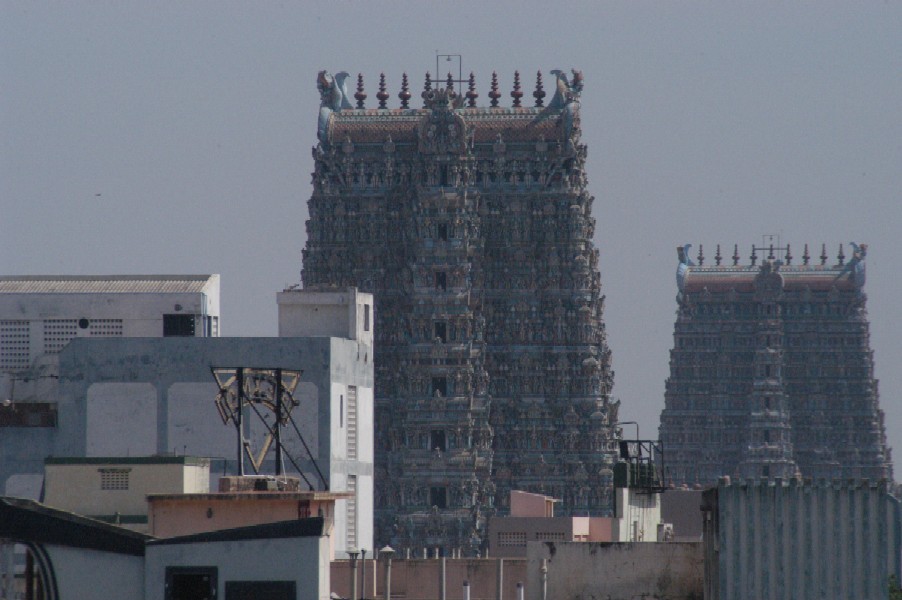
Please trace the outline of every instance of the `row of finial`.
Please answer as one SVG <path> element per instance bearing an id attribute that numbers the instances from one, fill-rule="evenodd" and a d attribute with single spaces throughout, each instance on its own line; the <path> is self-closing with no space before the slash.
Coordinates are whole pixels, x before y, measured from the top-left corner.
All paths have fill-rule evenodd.
<path id="1" fill-rule="evenodd" d="M 510 93 L 513 107 L 518 108 L 522 106 L 521 102 L 524 95 L 521 86 L 519 71 L 515 71 L 513 89 Z M 532 94 L 535 100 L 535 107 L 544 107 L 544 99 L 547 95 L 544 90 L 541 71 L 537 71 L 535 90 Z M 471 72 L 467 81 L 468 89 L 464 95 L 466 99 L 468 107 L 476 107 L 476 100 L 479 95 L 476 91 L 475 75 Z M 409 102 L 412 97 L 409 87 L 407 74 L 403 73 L 402 78 L 401 90 L 398 96 L 401 102 L 400 106 L 403 110 L 409 108 Z M 498 107 L 502 95 L 499 91 L 498 77 L 496 72 L 492 72 L 491 90 L 488 94 L 491 107 Z M 357 103 L 355 108 L 364 109 L 367 96 L 364 89 L 363 74 L 358 74 L 356 91 L 353 95 Z M 379 103 L 378 109 L 386 109 L 388 100 L 390 96 L 386 89 L 385 73 L 381 73 L 379 80 L 379 90 L 376 96 Z M 425 74 L 424 93 L 431 91 L 433 81 L 429 72 Z M 449 72 L 446 81 L 446 88 L 453 90 L 455 81 Z"/>
<path id="2" fill-rule="evenodd" d="M 783 248 L 777 248 L 772 244 L 767 247 L 757 247 L 753 245 L 750 257 L 751 266 L 756 266 L 758 258 L 758 250 L 767 251 L 766 260 L 773 261 L 777 259 L 775 252 L 786 251 L 782 258 L 785 265 L 791 265 L 793 258 L 790 245 L 788 244 Z M 806 242 L 802 258 L 804 266 L 809 265 L 812 257 L 809 252 L 808 244 Z M 837 256 L 838 264 L 841 266 L 845 264 L 845 256 L 843 244 L 840 244 Z M 714 258 L 716 266 L 721 266 L 724 257 L 722 256 L 720 244 L 717 244 L 716 254 Z M 820 258 L 820 265 L 825 265 L 828 258 L 826 251 L 826 244 L 822 244 L 822 248 L 820 256 L 815 258 Z M 740 259 L 738 248 L 738 244 L 734 244 L 734 251 L 732 257 L 732 262 L 733 266 L 737 266 Z M 697 258 L 698 266 L 703 266 L 705 259 L 702 245 L 700 243 Z"/>

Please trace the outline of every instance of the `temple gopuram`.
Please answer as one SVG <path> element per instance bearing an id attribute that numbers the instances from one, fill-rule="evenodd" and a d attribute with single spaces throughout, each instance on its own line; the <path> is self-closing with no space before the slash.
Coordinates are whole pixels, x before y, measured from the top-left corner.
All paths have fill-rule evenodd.
<path id="1" fill-rule="evenodd" d="M 812 257 L 806 244 L 800 262 L 794 263 L 790 247 L 753 247 L 749 264 L 741 265 L 737 246 L 732 257 L 722 257 L 719 245 L 713 263 L 706 265 L 701 246 L 695 264 L 690 257 L 690 245 L 678 249 L 678 312 L 659 434 L 666 450 L 668 475 L 676 485 L 714 484 L 719 476 L 892 479 L 891 455 L 886 442 L 883 412 L 879 409 L 864 291 L 866 244 L 852 244 L 848 262 L 842 244 L 832 265 L 823 246 L 819 257 Z"/>
<path id="2" fill-rule="evenodd" d="M 475 78 L 433 81 L 428 74 L 416 101 L 404 74 L 396 107 L 389 108 L 385 76 L 380 76 L 375 105 L 368 108 L 362 75 L 351 95 L 348 74 L 321 72 L 317 80 L 321 103 L 302 278 L 305 289 L 357 287 L 375 297 L 375 543 L 445 555 L 477 556 L 486 549 L 485 523 L 490 515 L 507 513 L 510 490 L 536 491 L 558 498 L 557 515 L 610 515 L 612 493 L 613 435 L 618 405 L 610 400 L 612 372 L 604 325 L 598 251 L 593 244 L 595 224 L 585 170 L 586 148 L 580 141 L 581 72 L 551 71 L 553 88 L 546 92 L 539 71 L 529 107 L 524 105 L 519 72 L 514 77 L 509 106 L 502 106 L 497 74 L 492 74 L 487 106 L 478 106 Z"/>

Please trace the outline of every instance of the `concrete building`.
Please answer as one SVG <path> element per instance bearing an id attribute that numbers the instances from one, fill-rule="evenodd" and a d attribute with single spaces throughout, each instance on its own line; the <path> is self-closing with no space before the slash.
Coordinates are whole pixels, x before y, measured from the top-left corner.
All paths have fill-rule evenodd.
<path id="1" fill-rule="evenodd" d="M 615 487 L 615 513 L 612 522 L 612 537 L 610 541 L 619 542 L 651 542 L 658 541 L 658 527 L 662 524 L 661 513 L 661 493 L 651 493 L 632 487 Z"/>
<path id="2" fill-rule="evenodd" d="M 554 505 L 559 501 L 547 496 L 512 490 L 510 500 L 511 516 L 494 516 L 489 519 L 489 551 L 491 556 L 521 558 L 527 555 L 528 542 L 658 542 L 658 530 L 662 524 L 660 494 L 646 492 L 634 487 L 616 487 L 614 491 L 615 506 L 613 517 L 563 516 L 554 516 Z"/>
<path id="3" fill-rule="evenodd" d="M 0 276 L 0 429 L 6 437 L 28 440 L 43 452 L 51 447 L 59 419 L 58 410 L 59 354 L 72 340 L 88 340 L 167 337 L 217 337 L 220 332 L 220 275 L 112 275 L 108 276 Z M 43 470 L 37 465 L 48 453 L 35 455 L 28 444 L 11 449 L 8 462 L 25 462 L 32 476 L 9 480 L 10 474 L 2 478 L 7 494 L 37 498 L 33 476 Z"/>
<path id="4" fill-rule="evenodd" d="M 678 249 L 678 309 L 659 435 L 667 450 L 668 474 L 675 485 L 713 485 L 720 476 L 844 478 L 892 479 L 891 453 L 886 441 L 883 413 L 879 406 L 864 288 L 867 245 L 855 245 L 847 263 L 842 245 L 834 263 L 829 264 L 825 246 L 819 257 L 811 256 L 806 244 L 800 260 L 792 255 L 790 247 L 753 247 L 749 264 L 741 265 L 737 246 L 731 258 L 721 256 L 719 245 L 712 262 L 699 247 L 698 264 L 691 260 L 688 246 Z"/>
<path id="5" fill-rule="evenodd" d="M 836 599 L 861 598 L 876 599 L 887 598 L 891 575 L 898 582 L 902 573 L 902 514 L 899 500 L 892 495 L 888 482 L 861 480 L 745 480 L 733 481 L 724 477 L 717 487 L 704 491 L 705 598 L 724 600 L 755 598 L 811 598 Z"/>
<path id="6" fill-rule="evenodd" d="M 122 337 L 72 338 L 55 357 L 54 377 L 47 379 L 46 403 L 52 405 L 52 419 L 33 419 L 35 403 L 12 402 L 8 413 L 29 413 L 29 426 L 20 426 L 22 419 L 7 424 L 0 439 L 0 479 L 9 495 L 38 499 L 41 490 L 45 456 L 66 457 L 146 457 L 175 454 L 211 457 L 232 473 L 237 467 L 238 446 L 235 427 L 223 425 L 214 403 L 220 390 L 210 372 L 213 367 L 263 366 L 303 372 L 293 398 L 299 402 L 291 417 L 307 445 L 303 444 L 290 425 L 283 426 L 285 453 L 293 458 L 313 489 L 352 493 L 352 497 L 336 506 L 336 552 L 349 547 L 372 546 L 373 476 L 373 358 L 372 335 L 372 297 L 350 289 L 340 296 L 317 296 L 308 302 L 302 299 L 306 292 L 289 292 L 280 318 L 285 335 L 296 335 L 311 331 L 311 336 L 274 338 Z M 269 429 L 248 409 L 243 434 L 256 453 L 264 446 Z M 273 473 L 275 460 L 271 457 L 263 464 L 263 472 Z M 349 309 L 346 299 L 352 299 L 354 310 Z"/>
<path id="7" fill-rule="evenodd" d="M 255 600 L 261 598 L 272 600 L 329 600 L 330 578 L 328 550 L 330 529 L 323 518 L 309 518 L 149 541 L 146 545 L 143 599 L 152 600 L 171 598 L 222 598 L 228 600 Z"/>
<path id="8" fill-rule="evenodd" d="M 125 600 L 143 600 L 145 543 L 150 536 L 49 507 L 29 500 L 0 497 L 0 597 L 51 600 L 74 598 L 115 598 Z M 20 552 L 25 556 L 24 564 L 17 564 L 13 557 Z"/>
<path id="9" fill-rule="evenodd" d="M 513 490 L 510 495 L 510 516 L 494 516 L 489 519 L 488 531 L 489 535 L 489 555 L 494 557 L 511 558 L 526 558 L 527 542 L 612 541 L 615 526 L 611 517 L 555 517 L 554 507 L 559 501 L 545 495 Z"/>
<path id="10" fill-rule="evenodd" d="M 41 366 L 39 362 L 55 355 L 73 339 L 107 337 L 160 337 L 169 336 L 218 337 L 220 333 L 220 275 L 112 275 L 102 276 L 0 276 L 0 373 L 22 373 Z M 14 402 L 24 396 L 11 397 L 9 389 L 2 389 Z"/>
<path id="11" fill-rule="evenodd" d="M 274 600 L 328 600 L 330 583 L 328 550 L 331 528 L 324 518 L 308 518 L 178 537 L 159 539 L 42 505 L 33 501 L 0 497 L 0 594 L 5 598 L 56 600 L 91 598 L 113 598 L 127 600 L 156 600 L 190 598 L 222 598 L 230 600 L 247 600 L 265 597 Z M 16 545 L 26 548 L 27 562 L 24 569 L 18 571 L 10 558 Z"/>
<path id="12" fill-rule="evenodd" d="M 201 494 L 209 491 L 210 479 L 210 460 L 206 458 L 179 456 L 150 456 L 146 457 L 77 457 L 69 458 L 49 457 L 44 460 L 44 504 L 54 508 L 123 526 L 144 533 L 149 533 L 147 496 L 151 494 Z"/>
<path id="13" fill-rule="evenodd" d="M 486 548 L 486 516 L 507 513 L 508 493 L 515 488 L 560 497 L 560 514 L 610 516 L 612 504 L 613 425 L 617 420 L 617 403 L 610 400 L 613 377 L 604 324 L 598 250 L 593 246 L 594 219 L 585 168 L 587 147 L 581 142 L 580 111 L 583 73 L 554 71 L 547 94 L 539 72 L 532 106 L 522 106 L 519 74 L 515 74 L 514 106 L 501 108 L 496 76 L 489 91 L 490 105 L 478 107 L 475 76 L 467 82 L 426 79 L 422 108 L 409 106 L 412 94 L 405 75 L 398 108 L 387 108 L 388 92 L 380 90 L 378 108 L 364 108 L 363 79 L 359 78 L 356 109 L 344 85 L 347 74 L 320 72 L 317 84 L 322 96 L 302 274 L 304 288 L 323 290 L 355 286 L 374 295 L 376 303 L 377 539 L 399 550 L 440 546 L 448 553 L 462 550 L 471 557 Z"/>
<path id="14" fill-rule="evenodd" d="M 149 533 L 158 538 L 167 538 L 312 517 L 324 518 L 331 529 L 339 506 L 347 516 L 347 503 L 357 500 L 353 492 L 303 491 L 299 489 L 297 477 L 236 477 L 220 478 L 220 490 L 216 492 L 149 494 L 146 498 Z M 330 535 L 327 559 L 334 560 L 336 536 Z M 232 485 L 239 482 L 257 484 L 250 486 Z M 348 532 L 342 531 L 342 538 L 347 538 Z"/>

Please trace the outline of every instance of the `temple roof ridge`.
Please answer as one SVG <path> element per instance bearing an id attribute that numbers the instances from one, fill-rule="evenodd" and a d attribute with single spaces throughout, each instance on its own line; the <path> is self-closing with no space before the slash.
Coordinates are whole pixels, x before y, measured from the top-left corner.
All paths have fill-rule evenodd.
<path id="1" fill-rule="evenodd" d="M 678 260 L 677 281 L 680 291 L 703 287 L 713 292 L 712 285 L 716 287 L 748 284 L 765 271 L 779 273 L 781 277 L 816 287 L 834 287 L 841 289 L 851 286 L 858 288 L 863 287 L 865 279 L 865 262 L 868 246 L 864 243 L 848 242 L 852 252 L 847 262 L 843 243 L 839 245 L 836 261 L 831 263 L 826 252 L 826 244 L 822 244 L 820 256 L 812 257 L 807 243 L 800 262 L 794 262 L 790 243 L 780 247 L 772 245 L 764 246 L 752 246 L 747 263 L 741 265 L 738 244 L 734 246 L 731 262 L 724 262 L 718 243 L 714 264 L 706 263 L 703 245 L 699 245 L 697 254 L 691 255 L 692 244 L 685 244 L 677 247 Z"/>

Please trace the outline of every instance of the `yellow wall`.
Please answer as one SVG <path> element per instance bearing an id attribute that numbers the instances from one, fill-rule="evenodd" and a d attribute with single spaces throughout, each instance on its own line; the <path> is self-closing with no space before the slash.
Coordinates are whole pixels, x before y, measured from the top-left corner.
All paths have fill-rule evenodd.
<path id="1" fill-rule="evenodd" d="M 142 464 L 118 463 L 112 460 L 107 464 L 45 464 L 45 505 L 87 516 L 108 516 L 117 513 L 124 516 L 147 515 L 146 495 L 153 494 L 192 493 L 205 493 L 209 491 L 209 463 L 198 465 L 174 464 Z M 106 469 L 127 470 L 128 490 L 102 490 L 102 471 Z"/>

